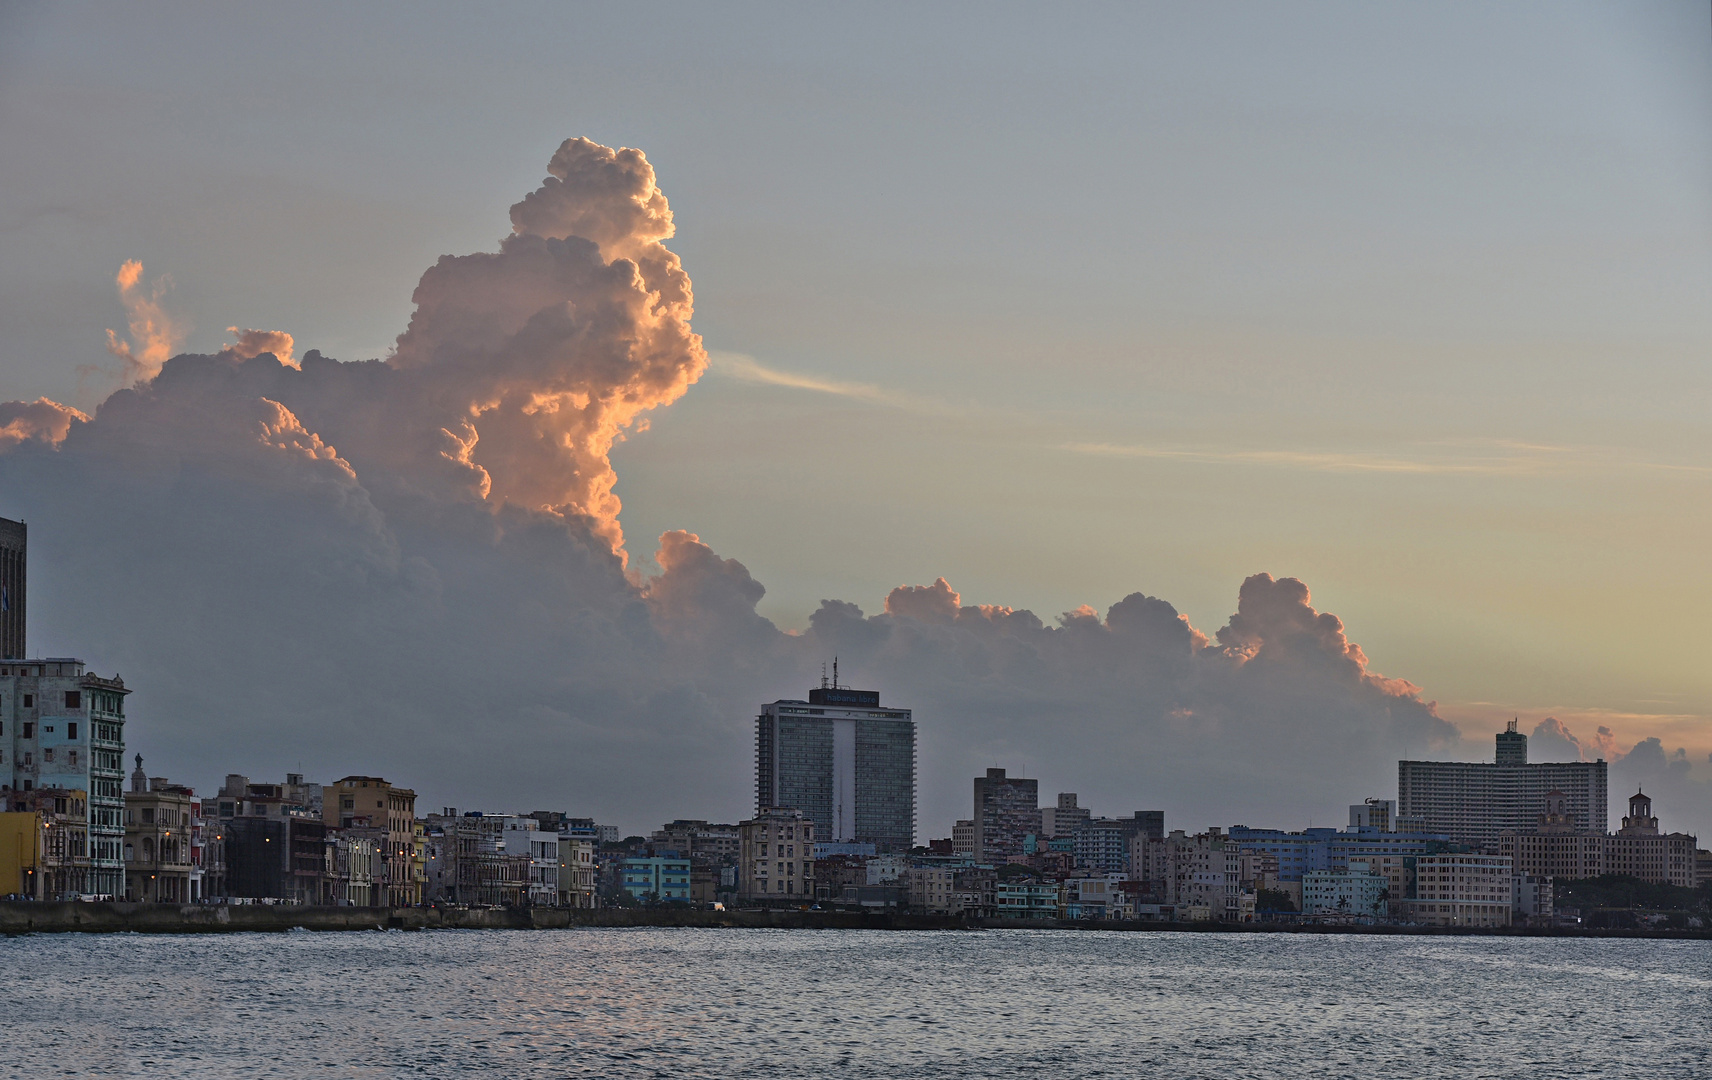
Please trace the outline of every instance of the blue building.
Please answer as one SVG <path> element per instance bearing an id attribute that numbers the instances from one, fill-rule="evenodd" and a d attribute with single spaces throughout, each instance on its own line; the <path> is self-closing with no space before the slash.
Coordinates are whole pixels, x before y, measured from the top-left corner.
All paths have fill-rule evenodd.
<path id="1" fill-rule="evenodd" d="M 1277 856 L 1279 881 L 1300 882 L 1306 872 L 1347 872 L 1351 859 L 1366 862 L 1376 869 L 1402 864 L 1412 866 L 1413 859 L 1423 855 L 1436 854 L 1456 849 L 1447 834 L 1388 832 L 1365 826 L 1340 831 L 1329 827 L 1308 829 L 1300 832 L 1232 826 L 1229 831 L 1229 838 L 1242 850 L 1259 852 Z"/>
<path id="2" fill-rule="evenodd" d="M 655 857 L 626 859 L 622 867 L 622 888 L 637 900 L 691 900 L 691 861 L 687 858 L 680 858 L 673 855 L 664 855 Z"/>

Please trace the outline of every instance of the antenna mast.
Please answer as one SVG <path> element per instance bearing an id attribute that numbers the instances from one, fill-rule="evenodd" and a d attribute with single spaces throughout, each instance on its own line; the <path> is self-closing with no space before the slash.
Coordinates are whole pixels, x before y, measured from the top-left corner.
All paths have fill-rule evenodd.
<path id="1" fill-rule="evenodd" d="M 833 688 L 835 689 L 839 688 L 838 665 L 838 659 L 836 654 L 833 663 Z"/>

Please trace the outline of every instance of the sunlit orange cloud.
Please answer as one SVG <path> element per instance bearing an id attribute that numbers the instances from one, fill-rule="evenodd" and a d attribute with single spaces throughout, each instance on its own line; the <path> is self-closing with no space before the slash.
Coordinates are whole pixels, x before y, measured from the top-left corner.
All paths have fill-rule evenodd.
<path id="1" fill-rule="evenodd" d="M 1667 750 L 1686 749 L 1691 762 L 1706 763 L 1712 750 L 1712 716 L 1676 713 L 1647 713 L 1580 708 L 1571 706 L 1523 707 L 1486 702 L 1450 704 L 1440 703 L 1440 712 L 1460 729 L 1467 741 L 1490 747 L 1492 736 L 1513 719 L 1519 720 L 1518 729 L 1531 735 L 1543 724 L 1579 744 L 1584 761 L 1602 757 L 1612 762 L 1631 752 L 1637 743 L 1656 736 Z"/>
<path id="2" fill-rule="evenodd" d="M 129 341 L 124 341 L 111 329 L 107 329 L 108 351 L 125 362 L 124 381 L 129 384 L 152 379 L 176 350 L 186 332 L 165 310 L 161 302 L 171 285 L 170 277 L 160 276 L 146 292 L 140 285 L 144 268 L 139 260 L 126 260 L 115 277 L 120 298 L 127 311 Z"/>
<path id="3" fill-rule="evenodd" d="M 228 328 L 228 333 L 235 335 L 239 340 L 235 343 L 224 347 L 222 352 L 247 360 L 263 353 L 272 353 L 281 363 L 291 366 L 298 366 L 294 354 L 295 342 L 292 334 L 282 331 L 272 331 L 253 329 L 244 329 L 234 326 Z"/>
<path id="4" fill-rule="evenodd" d="M 0 403 L 0 450 L 8 449 L 27 440 L 36 440 L 56 446 L 66 438 L 72 423 L 89 421 L 89 416 L 74 408 L 54 402 L 44 397 L 32 402 L 15 401 Z"/>

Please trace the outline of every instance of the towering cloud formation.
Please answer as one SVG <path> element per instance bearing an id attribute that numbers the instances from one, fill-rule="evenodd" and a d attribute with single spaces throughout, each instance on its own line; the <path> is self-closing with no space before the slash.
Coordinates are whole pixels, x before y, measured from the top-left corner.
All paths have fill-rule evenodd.
<path id="1" fill-rule="evenodd" d="M 966 815 L 967 776 L 1001 763 L 1080 791 L 1104 811 L 1162 807 L 1192 825 L 1242 818 L 1287 824 L 1387 789 L 1397 756 L 1445 750 L 1458 736 L 1409 683 L 1376 675 L 1335 616 L 1315 610 L 1302 582 L 1258 575 L 1243 582 L 1231 620 L 1209 639 L 1164 600 L 1135 592 L 1100 613 L 1085 605 L 1048 623 L 1027 610 L 967 604 L 946 580 L 894 589 L 877 616 L 839 599 L 823 601 L 803 635 L 784 634 L 755 610 L 764 586 L 687 530 L 662 536 L 653 578 L 627 573 L 609 450 L 650 411 L 683 395 L 707 362 L 691 321 L 691 283 L 671 251 L 672 214 L 644 155 L 575 139 L 560 146 L 540 187 L 517 203 L 497 252 L 443 258 L 420 279 L 411 320 L 388 359 L 341 364 L 278 332 L 232 328 L 237 341 L 215 355 L 164 355 L 177 331 L 132 262 L 120 276 L 133 340 L 113 345 L 138 377 L 89 417 L 46 401 L 0 405 L 0 513 L 31 520 L 33 641 L 123 672 L 133 687 L 131 738 L 165 771 L 203 785 L 229 772 L 384 773 L 417 787 L 425 804 L 579 808 L 637 828 L 674 815 L 735 817 L 749 808 L 753 708 L 759 700 L 802 694 L 829 656 L 920 716 L 923 837 Z"/>
<path id="2" fill-rule="evenodd" d="M 161 302 L 171 285 L 170 279 L 159 277 L 147 291 L 142 287 L 143 263 L 130 259 L 123 264 L 115 279 L 120 298 L 127 312 L 130 341 L 124 341 L 112 330 L 107 330 L 108 350 L 124 362 L 124 376 L 127 383 L 145 380 L 155 376 L 184 338 L 183 328 L 165 310 Z"/>

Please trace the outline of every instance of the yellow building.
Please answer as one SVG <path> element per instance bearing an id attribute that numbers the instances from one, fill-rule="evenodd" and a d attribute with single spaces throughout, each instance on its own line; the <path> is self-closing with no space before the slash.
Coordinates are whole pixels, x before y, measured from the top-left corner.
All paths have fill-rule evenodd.
<path id="1" fill-rule="evenodd" d="M 422 878 L 417 871 L 418 853 L 413 790 L 395 787 L 382 778 L 354 775 L 339 779 L 323 789 L 323 819 L 328 829 L 367 826 L 385 830 L 387 838 L 383 856 L 386 868 L 387 907 L 414 906 L 422 901 Z"/>
<path id="2" fill-rule="evenodd" d="M 17 895 L 32 899 L 40 899 L 40 888 L 43 841 L 43 819 L 37 812 L 0 811 L 0 896 Z"/>

